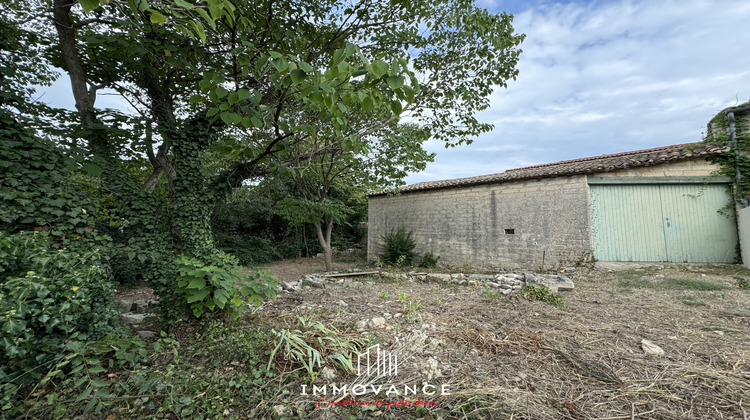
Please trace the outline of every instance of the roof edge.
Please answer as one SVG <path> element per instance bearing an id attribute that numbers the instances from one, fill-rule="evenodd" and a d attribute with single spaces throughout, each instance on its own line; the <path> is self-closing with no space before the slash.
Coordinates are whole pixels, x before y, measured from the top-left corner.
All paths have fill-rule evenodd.
<path id="1" fill-rule="evenodd" d="M 608 172 L 623 169 L 652 166 L 670 162 L 720 155 L 726 152 L 728 147 L 723 145 L 695 142 L 631 151 L 575 159 L 511 169 L 498 173 L 469 177 L 415 183 L 396 190 L 389 190 L 368 194 L 368 198 L 393 194 L 419 192 L 442 189 L 510 182 L 515 181 Z"/>

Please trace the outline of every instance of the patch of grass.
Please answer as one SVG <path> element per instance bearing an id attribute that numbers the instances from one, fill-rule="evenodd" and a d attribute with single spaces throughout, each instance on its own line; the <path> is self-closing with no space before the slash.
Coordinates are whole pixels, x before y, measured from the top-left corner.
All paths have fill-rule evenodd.
<path id="1" fill-rule="evenodd" d="M 747 278 L 735 276 L 734 279 L 736 280 L 737 284 L 740 289 L 750 289 L 750 282 Z"/>
<path id="2" fill-rule="evenodd" d="M 688 306 L 707 306 L 707 303 L 704 301 L 695 297 L 684 297 L 679 300 L 683 303 Z"/>
<path id="3" fill-rule="evenodd" d="M 504 295 L 498 290 L 491 287 L 485 287 L 483 294 L 486 300 L 494 300 L 502 298 Z"/>
<path id="4" fill-rule="evenodd" d="M 622 279 L 616 283 L 621 288 L 637 288 L 659 290 L 686 290 L 711 291 L 724 290 L 728 288 L 726 285 L 708 280 L 685 277 L 670 277 L 658 279 L 648 278 L 642 278 Z"/>

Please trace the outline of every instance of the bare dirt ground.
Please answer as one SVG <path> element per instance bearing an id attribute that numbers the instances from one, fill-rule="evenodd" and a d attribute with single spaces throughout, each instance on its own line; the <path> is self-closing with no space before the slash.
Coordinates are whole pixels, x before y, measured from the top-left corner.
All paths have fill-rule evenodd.
<path id="1" fill-rule="evenodd" d="M 301 395 L 294 385 L 267 403 L 285 417 L 333 418 L 628 419 L 750 419 L 750 291 L 739 288 L 737 278 L 750 279 L 750 272 L 736 265 L 664 264 L 650 266 L 618 267 L 618 271 L 578 267 L 571 275 L 577 290 L 563 293 L 566 305 L 559 307 L 514 296 L 503 296 L 481 286 L 399 281 L 370 277 L 330 284 L 324 289 L 308 289 L 279 295 L 277 300 L 265 303 L 249 320 L 276 327 L 297 328 L 299 315 L 335 328 L 341 338 L 368 338 L 391 350 L 421 337 L 412 357 L 401 366 L 398 375 L 450 386 L 450 395 L 438 395 L 430 408 L 318 406 L 319 396 Z M 298 259 L 266 266 L 283 281 L 297 280 L 301 275 L 323 271 L 321 259 Z M 340 372 L 316 377 L 311 384 L 348 383 L 353 378 Z M 664 356 L 645 355 L 641 342 L 644 338 L 663 348 Z M 383 327 L 367 326 L 359 332 L 357 322 L 377 317 L 386 318 Z M 338 269 L 351 268 L 357 264 L 339 264 Z"/>

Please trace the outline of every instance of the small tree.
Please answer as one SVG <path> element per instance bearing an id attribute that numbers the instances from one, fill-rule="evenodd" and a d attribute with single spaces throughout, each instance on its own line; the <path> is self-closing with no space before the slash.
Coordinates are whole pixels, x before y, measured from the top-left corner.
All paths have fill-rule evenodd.
<path id="1" fill-rule="evenodd" d="M 332 234 L 334 223 L 339 223 L 353 212 L 337 196 L 337 192 L 354 189 L 380 189 L 403 184 L 403 179 L 408 173 L 424 169 L 427 162 L 432 161 L 434 155 L 425 151 L 421 145 L 428 139 L 428 132 L 414 124 L 403 124 L 382 129 L 368 141 L 371 147 L 364 149 L 336 147 L 340 142 L 332 135 L 319 137 L 317 142 L 310 142 L 304 145 L 308 148 L 307 152 L 297 149 L 291 152 L 296 157 L 293 168 L 284 172 L 292 179 L 297 187 L 300 197 L 287 199 L 280 203 L 280 214 L 296 225 L 307 223 L 314 225 L 324 256 L 327 271 L 332 271 Z"/>

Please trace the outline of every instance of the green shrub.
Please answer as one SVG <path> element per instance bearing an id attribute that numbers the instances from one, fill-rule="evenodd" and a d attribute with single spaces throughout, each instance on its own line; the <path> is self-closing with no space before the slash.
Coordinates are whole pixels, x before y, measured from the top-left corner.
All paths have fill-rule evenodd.
<path id="1" fill-rule="evenodd" d="M 270 240 L 250 235 L 245 235 L 237 233 L 229 234 L 220 232 L 215 235 L 215 239 L 218 247 L 225 252 L 234 255 L 242 266 L 254 266 L 267 263 L 280 258 L 277 248 L 273 246 Z"/>
<path id="2" fill-rule="evenodd" d="M 561 295 L 556 293 L 552 293 L 548 287 L 540 284 L 531 283 L 524 286 L 521 290 L 521 294 L 524 299 L 541 301 L 554 306 L 563 306 L 565 302 Z"/>
<path id="3" fill-rule="evenodd" d="M 263 298 L 275 298 L 277 284 L 269 273 L 252 273 L 245 281 L 241 280 L 240 269 L 235 258 L 222 252 L 206 257 L 202 260 L 182 255 L 176 261 L 177 268 L 179 273 L 176 282 L 175 294 L 182 297 L 188 305 L 194 316 L 200 317 L 205 313 L 218 309 L 229 309 L 233 314 L 238 315 L 244 307 L 243 299 L 256 306 L 262 303 Z"/>
<path id="4" fill-rule="evenodd" d="M 407 266 L 412 265 L 415 255 L 414 250 L 416 243 L 412 236 L 412 232 L 402 227 L 388 233 L 382 237 L 385 244 L 382 260 L 386 263 L 401 266 Z"/>
<path id="5" fill-rule="evenodd" d="M 419 265 L 419 267 L 426 268 L 432 268 L 436 267 L 438 262 L 440 258 L 438 255 L 438 257 L 434 256 L 432 252 L 428 252 L 422 256 L 421 261 Z"/>
<path id="6" fill-rule="evenodd" d="M 11 383 L 25 385 L 39 379 L 46 371 L 39 366 L 48 366 L 60 357 L 64 350 L 75 343 L 97 340 L 118 329 L 118 313 L 112 302 L 113 284 L 99 248 L 94 243 L 76 244 L 63 248 L 56 245 L 48 234 L 25 232 L 12 235 L 0 234 L 0 349 L 0 383 Z"/>

